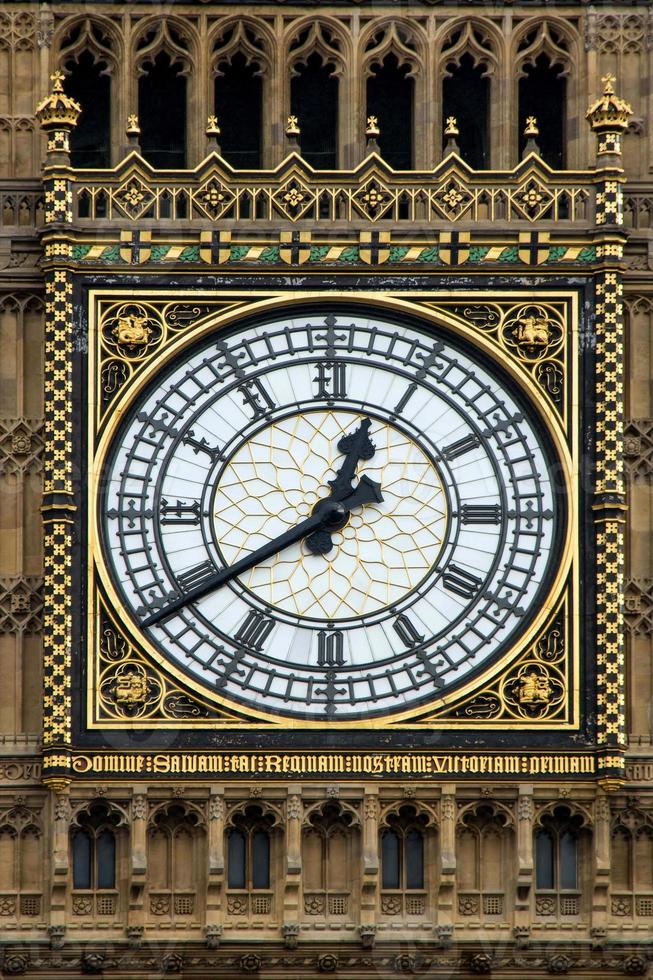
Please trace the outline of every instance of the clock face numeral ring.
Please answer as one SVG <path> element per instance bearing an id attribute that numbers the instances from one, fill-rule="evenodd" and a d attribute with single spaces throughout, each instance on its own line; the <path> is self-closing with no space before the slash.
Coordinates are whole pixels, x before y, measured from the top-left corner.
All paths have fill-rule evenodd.
<path id="1" fill-rule="evenodd" d="M 564 487 L 558 489 L 550 474 L 566 470 L 546 423 L 496 364 L 447 330 L 344 308 L 333 313 L 301 313 L 204 337 L 134 397 L 105 454 L 98 514 L 105 581 L 138 641 L 183 682 L 186 677 L 206 695 L 271 717 L 321 723 L 402 716 L 432 702 L 498 661 L 534 623 L 560 577 L 560 553 L 568 531 Z"/>

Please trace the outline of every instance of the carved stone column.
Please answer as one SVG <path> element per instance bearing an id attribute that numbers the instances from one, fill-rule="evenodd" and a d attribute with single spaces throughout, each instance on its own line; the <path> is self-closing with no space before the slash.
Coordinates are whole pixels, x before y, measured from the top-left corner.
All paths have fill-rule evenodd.
<path id="1" fill-rule="evenodd" d="M 224 883 L 225 859 L 224 855 L 225 815 L 224 788 L 220 786 L 211 786 L 208 811 L 208 865 L 206 919 L 206 928 L 207 940 L 214 942 L 218 935 L 220 923 L 222 903 L 222 894 Z"/>
<path id="2" fill-rule="evenodd" d="M 302 820 L 304 811 L 300 787 L 289 787 L 286 809 L 286 850 L 284 902 L 284 913 L 283 918 L 284 926 L 293 926 L 299 922 L 299 902 L 302 864 L 301 855 L 301 844 Z"/>
<path id="3" fill-rule="evenodd" d="M 139 786 L 132 799 L 130 889 L 129 898 L 128 929 L 133 930 L 143 930 L 145 925 L 144 897 L 147 871 L 147 794 Z"/>
<path id="4" fill-rule="evenodd" d="M 361 882 L 361 917 L 360 921 L 362 926 L 370 926 L 375 924 L 377 905 L 379 861 L 379 812 L 378 787 L 373 786 L 366 789 L 363 804 L 363 872 Z"/>
<path id="5" fill-rule="evenodd" d="M 441 846 L 441 878 L 438 899 L 438 925 L 443 926 L 453 926 L 455 918 L 453 904 L 455 890 L 456 856 L 455 838 L 456 834 L 456 785 L 447 785 L 443 786 L 441 804 L 440 832 Z"/>
<path id="6" fill-rule="evenodd" d="M 534 818 L 533 785 L 520 785 L 517 806 L 517 856 L 515 910 L 515 927 L 521 929 L 530 928 L 531 908 L 531 893 L 533 882 L 534 861 L 533 856 L 533 822 Z"/>
<path id="7" fill-rule="evenodd" d="M 609 800 L 605 793 L 599 791 L 595 804 L 594 851 L 594 874 L 591 927 L 593 934 L 599 934 L 607 928 L 610 878 L 611 870 L 610 843 L 610 834 L 611 812 Z"/>
<path id="8" fill-rule="evenodd" d="M 69 832 L 71 813 L 70 803 L 67 789 L 63 789 L 60 793 L 52 794 L 52 818 L 53 824 L 52 847 L 50 915 L 49 928 L 50 935 L 63 937 L 67 918 L 66 901 L 70 877 L 69 858 Z"/>

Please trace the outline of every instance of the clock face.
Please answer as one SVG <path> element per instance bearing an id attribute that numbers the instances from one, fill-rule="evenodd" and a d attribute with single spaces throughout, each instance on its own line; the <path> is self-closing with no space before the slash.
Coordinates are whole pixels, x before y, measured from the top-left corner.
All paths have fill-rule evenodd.
<path id="1" fill-rule="evenodd" d="M 557 463 L 551 441 L 513 382 L 452 334 L 345 310 L 295 315 L 208 336 L 139 394 L 107 452 L 99 510 L 103 558 L 124 617 L 146 638 L 160 660 L 214 694 L 265 715 L 332 723 L 402 713 L 434 700 L 512 647 L 542 605 L 557 567 L 565 513 L 550 477 Z"/>

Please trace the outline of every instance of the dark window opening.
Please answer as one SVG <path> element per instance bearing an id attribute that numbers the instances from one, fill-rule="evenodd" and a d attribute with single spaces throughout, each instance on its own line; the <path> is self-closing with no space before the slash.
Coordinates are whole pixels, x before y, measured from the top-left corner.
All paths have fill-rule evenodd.
<path id="1" fill-rule="evenodd" d="M 238 830 L 233 830 L 229 833 L 228 842 L 228 886 L 231 888 L 244 889 L 246 885 L 246 837 L 244 833 Z"/>
<path id="2" fill-rule="evenodd" d="M 532 116 L 536 117 L 539 134 L 536 141 L 540 149 L 540 156 L 553 168 L 563 168 L 565 164 L 565 137 L 566 78 L 562 75 L 562 67 L 558 64 L 552 64 L 548 55 L 540 54 L 534 64 L 524 66 L 525 75 L 519 81 L 519 104 L 520 154 L 523 153 L 528 138 L 523 135 L 527 119 Z"/>
<path id="3" fill-rule="evenodd" d="M 383 833 L 381 841 L 382 845 L 382 887 L 389 889 L 398 889 L 400 886 L 400 837 L 395 831 L 389 830 Z"/>
<path id="4" fill-rule="evenodd" d="M 447 65 L 448 77 L 443 78 L 443 118 L 445 122 L 451 116 L 455 117 L 459 133 L 457 140 L 462 158 L 474 169 L 486 169 L 489 164 L 489 78 L 483 77 L 487 67 L 481 64 L 475 65 L 471 55 L 465 53 L 457 64 L 451 63 Z"/>
<path id="5" fill-rule="evenodd" d="M 554 869 L 554 841 L 552 835 L 545 831 L 540 831 L 536 837 L 536 887 L 539 889 L 553 889 L 555 886 Z"/>
<path id="6" fill-rule="evenodd" d="M 576 890 L 578 886 L 577 863 L 577 838 L 569 832 L 565 832 L 560 839 L 560 889 Z"/>
<path id="7" fill-rule="evenodd" d="M 264 831 L 256 831 L 252 836 L 252 887 L 255 889 L 265 889 L 269 888 L 270 844 L 269 835 Z"/>
<path id="8" fill-rule="evenodd" d="M 309 56 L 305 64 L 297 64 L 296 69 L 297 74 L 291 78 L 291 113 L 297 116 L 301 132 L 300 139 L 301 155 L 314 169 L 335 169 L 337 164 L 338 92 L 338 78 L 333 74 L 334 64 L 324 64 L 320 56 L 315 53 Z"/>
<path id="9" fill-rule="evenodd" d="M 413 162 L 413 120 L 414 80 L 408 76 L 410 70 L 408 65 L 400 66 L 396 55 L 388 54 L 381 64 L 374 67 L 374 73 L 367 79 L 367 116 L 377 116 L 380 132 L 380 136 L 378 140 L 381 156 L 393 168 L 399 170 L 411 169 Z"/>
<path id="10" fill-rule="evenodd" d="M 383 830 L 381 841 L 382 887 L 386 889 L 396 889 L 403 888 L 411 890 L 424 888 L 424 836 L 417 828 L 409 828 L 402 832 L 392 829 Z"/>
<path id="11" fill-rule="evenodd" d="M 227 877 L 228 887 L 236 889 L 268 889 L 270 885 L 270 836 L 268 829 L 273 821 L 269 814 L 264 814 L 259 806 L 249 806 L 243 814 L 237 814 L 233 821 L 238 825 L 228 830 L 227 843 Z"/>
<path id="12" fill-rule="evenodd" d="M 97 888 L 102 889 L 113 889 L 115 886 L 115 838 L 113 833 L 108 830 L 104 830 L 98 836 L 96 840 L 96 878 Z"/>
<path id="13" fill-rule="evenodd" d="M 179 64 L 173 64 L 169 55 L 161 51 L 152 62 L 146 63 L 144 67 L 145 74 L 139 78 L 139 123 L 141 131 L 140 141 L 142 154 L 152 166 L 161 169 L 175 169 L 184 168 L 186 164 L 186 81 L 181 73 L 182 69 Z"/>
<path id="14" fill-rule="evenodd" d="M 257 64 L 248 62 L 243 54 L 237 52 L 230 62 L 221 62 L 218 66 L 219 73 L 216 78 L 214 88 L 215 111 L 221 131 L 219 139 L 222 157 L 236 169 L 255 169 L 261 167 L 262 82 Z"/>
<path id="15" fill-rule="evenodd" d="M 418 830 L 412 830 L 407 833 L 405 843 L 406 889 L 422 889 L 424 885 L 424 869 L 423 836 Z"/>
<path id="16" fill-rule="evenodd" d="M 114 833 L 108 829 L 103 829 L 98 832 L 79 828 L 74 834 L 72 841 L 73 875 L 73 888 L 78 889 L 113 889 L 115 885 L 116 857 L 116 843 Z"/>
<path id="17" fill-rule="evenodd" d="M 105 73 L 107 66 L 105 62 L 95 60 L 90 52 L 85 51 L 81 53 L 77 61 L 68 61 L 65 66 L 68 77 L 65 84 L 66 92 L 81 105 L 82 109 L 77 125 L 71 132 L 70 141 L 72 167 L 81 168 L 110 167 L 110 116 L 111 82 L 109 76 Z"/>
<path id="18" fill-rule="evenodd" d="M 92 842 L 90 834 L 86 831 L 79 830 L 73 838 L 73 887 L 76 889 L 90 889 L 92 886 Z"/>

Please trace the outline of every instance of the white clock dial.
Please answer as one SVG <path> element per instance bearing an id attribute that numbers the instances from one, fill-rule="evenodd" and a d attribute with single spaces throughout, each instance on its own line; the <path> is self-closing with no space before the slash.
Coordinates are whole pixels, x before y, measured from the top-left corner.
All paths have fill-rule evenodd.
<path id="1" fill-rule="evenodd" d="M 264 713 L 332 723 L 405 711 L 431 701 L 503 652 L 526 628 L 551 584 L 565 521 L 564 509 L 548 477 L 557 461 L 548 437 L 498 370 L 448 335 L 343 310 L 330 315 L 297 315 L 208 337 L 140 395 L 107 454 L 101 520 L 105 562 L 126 613 L 168 664 L 219 696 Z M 382 497 L 351 508 L 342 526 L 330 532 L 331 550 L 316 554 L 309 536 L 292 541 L 214 589 L 207 587 L 235 563 L 290 532 L 335 494 L 334 482 L 354 458 L 348 493 L 370 480 Z M 341 448 L 364 428 L 372 447 L 361 458 Z M 204 586 L 205 595 L 185 597 Z"/>

